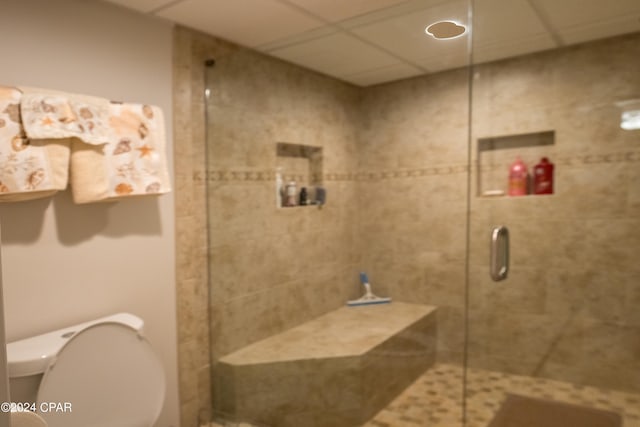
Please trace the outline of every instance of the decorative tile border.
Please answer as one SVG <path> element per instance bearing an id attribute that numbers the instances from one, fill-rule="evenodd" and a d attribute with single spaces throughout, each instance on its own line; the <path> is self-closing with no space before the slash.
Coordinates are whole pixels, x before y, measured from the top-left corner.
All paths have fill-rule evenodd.
<path id="1" fill-rule="evenodd" d="M 362 182 L 421 177 L 427 176 L 466 173 L 469 168 L 465 165 L 452 165 L 450 166 L 442 166 L 402 170 L 375 171 L 371 172 L 329 172 L 322 175 L 322 179 L 316 176 L 311 177 L 313 182 L 326 182 L 357 181 Z M 222 183 L 241 182 L 254 182 L 275 181 L 275 171 L 256 171 L 220 170 L 212 170 L 205 173 L 199 172 L 193 172 L 193 181 L 198 182 Z M 283 181 L 309 182 L 309 176 L 301 174 L 282 174 Z"/>
<path id="2" fill-rule="evenodd" d="M 275 172 L 271 170 L 253 170 L 249 171 L 245 170 L 210 170 L 205 172 L 197 171 L 193 173 L 193 180 L 196 182 L 220 182 L 224 183 L 229 182 L 256 182 L 275 181 Z"/>
<path id="3" fill-rule="evenodd" d="M 311 176 L 311 182 L 373 182 L 400 179 L 418 178 L 428 176 L 437 176 L 468 173 L 469 167 L 465 164 L 448 164 L 421 168 L 374 171 L 340 172 L 332 172 L 324 173 L 321 178 L 317 176 Z M 193 172 L 193 182 L 226 183 L 232 183 L 245 182 L 249 183 L 275 181 L 275 170 L 220 170 L 216 169 L 204 172 Z M 586 167 L 598 164 L 633 163 L 640 163 L 640 150 L 635 151 L 625 151 L 609 153 L 585 154 L 571 156 L 559 155 L 553 158 L 554 164 L 564 167 Z M 283 174 L 283 181 L 310 182 L 308 175 L 300 174 Z M 480 172 L 486 172 L 505 169 L 503 163 L 480 166 Z M 474 164 L 471 168 L 473 172 L 478 171 L 478 165 Z"/>
<path id="4" fill-rule="evenodd" d="M 557 153 L 551 160 L 556 166 L 571 167 L 586 167 L 598 164 L 634 163 L 640 162 L 640 151 L 621 151 L 623 152 L 601 153 L 596 153 L 577 155 L 565 155 Z M 482 165 L 479 172 L 488 172 L 498 170 L 505 170 L 505 163 L 498 162 L 490 165 Z M 478 166 L 474 165 L 473 170 L 477 170 Z"/>
<path id="5" fill-rule="evenodd" d="M 452 165 L 447 165 L 426 167 L 422 168 L 393 170 L 368 172 L 359 172 L 357 175 L 359 181 L 377 181 L 394 179 L 417 178 L 427 176 L 443 175 L 460 174 L 467 173 L 469 168 L 466 164 L 456 164 Z"/>
<path id="6" fill-rule="evenodd" d="M 576 166 L 580 166 L 607 163 L 633 163 L 640 162 L 640 151 L 627 151 L 623 152 L 605 153 L 579 155 L 573 156 L 564 156 L 560 155 L 556 161 L 557 165 Z"/>

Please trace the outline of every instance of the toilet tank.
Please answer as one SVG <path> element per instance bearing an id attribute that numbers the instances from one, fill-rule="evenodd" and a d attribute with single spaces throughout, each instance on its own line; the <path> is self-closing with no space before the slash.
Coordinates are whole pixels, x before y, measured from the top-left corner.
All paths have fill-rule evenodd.
<path id="1" fill-rule="evenodd" d="M 10 397 L 13 402 L 35 402 L 39 385 L 44 372 L 70 338 L 80 331 L 97 324 L 104 323 L 118 323 L 128 326 L 142 334 L 144 324 L 143 320 L 134 315 L 127 313 L 121 313 L 78 324 L 36 336 L 13 342 L 7 344 L 7 352 L 8 374 L 10 382 Z"/>

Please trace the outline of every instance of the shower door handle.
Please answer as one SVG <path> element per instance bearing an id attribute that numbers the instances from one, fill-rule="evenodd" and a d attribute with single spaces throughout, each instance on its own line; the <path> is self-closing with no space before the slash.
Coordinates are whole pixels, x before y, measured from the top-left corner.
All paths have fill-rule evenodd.
<path id="1" fill-rule="evenodd" d="M 495 281 L 500 281 L 506 279 L 509 271 L 509 232 L 506 226 L 501 226 L 493 229 L 491 237 L 491 249 L 490 270 L 491 278 Z"/>

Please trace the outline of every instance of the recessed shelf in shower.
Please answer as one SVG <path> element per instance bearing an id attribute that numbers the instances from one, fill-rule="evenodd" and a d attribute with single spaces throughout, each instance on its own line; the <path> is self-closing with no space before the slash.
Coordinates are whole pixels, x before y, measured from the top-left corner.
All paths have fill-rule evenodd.
<path id="1" fill-rule="evenodd" d="M 477 143 L 476 174 L 477 196 L 489 194 L 493 191 L 507 193 L 508 188 L 509 166 L 519 157 L 528 166 L 529 174 L 531 174 L 534 166 L 539 162 L 542 157 L 548 157 L 552 162 L 555 151 L 555 130 L 549 130 L 532 133 L 478 138 Z"/>
<path id="2" fill-rule="evenodd" d="M 315 188 L 322 187 L 323 179 L 323 147 L 281 142 L 276 144 L 276 174 L 280 174 L 281 182 L 276 178 L 276 197 L 279 198 L 278 186 L 285 186 L 293 181 L 296 185 L 296 199 L 298 202 L 301 189 L 305 188 L 307 192 L 307 196 L 309 200 L 315 200 Z M 277 205 L 282 206 L 278 201 Z M 283 195 L 283 200 L 286 195 Z"/>

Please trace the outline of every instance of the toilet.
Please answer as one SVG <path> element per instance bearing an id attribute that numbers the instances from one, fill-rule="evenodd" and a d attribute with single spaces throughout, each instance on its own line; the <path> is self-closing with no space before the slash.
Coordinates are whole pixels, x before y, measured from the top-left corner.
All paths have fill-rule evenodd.
<path id="1" fill-rule="evenodd" d="M 157 419 L 162 408 L 165 394 L 165 378 L 162 364 L 143 334 L 144 321 L 133 314 L 120 313 L 7 344 L 7 357 L 11 400 L 14 404 L 28 406 L 29 411 L 35 409 L 50 427 L 151 427 Z"/>

